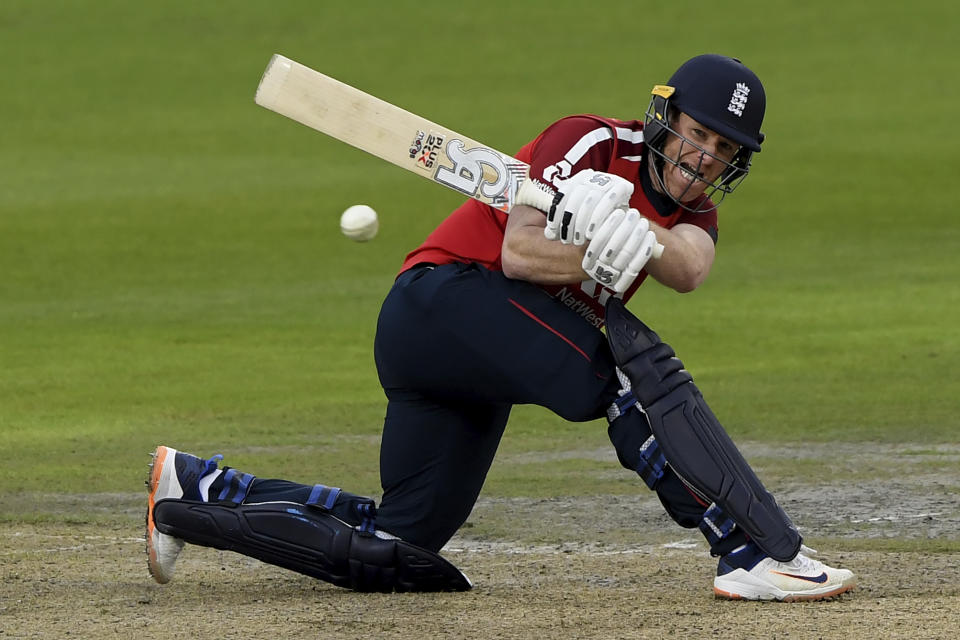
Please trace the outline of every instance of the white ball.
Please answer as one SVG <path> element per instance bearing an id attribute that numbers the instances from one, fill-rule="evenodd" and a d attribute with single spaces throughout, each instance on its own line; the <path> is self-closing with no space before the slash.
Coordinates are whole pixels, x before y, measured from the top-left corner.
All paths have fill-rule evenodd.
<path id="1" fill-rule="evenodd" d="M 365 242 L 374 238 L 378 231 L 379 225 L 377 213 L 370 207 L 366 205 L 353 205 L 345 210 L 341 216 L 340 225 L 342 233 L 347 237 L 358 242 Z"/>

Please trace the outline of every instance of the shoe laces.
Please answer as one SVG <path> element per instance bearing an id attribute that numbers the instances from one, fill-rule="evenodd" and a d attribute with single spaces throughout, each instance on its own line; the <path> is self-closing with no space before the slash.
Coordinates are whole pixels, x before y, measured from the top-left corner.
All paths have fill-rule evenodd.
<path id="1" fill-rule="evenodd" d="M 805 551 L 817 552 L 813 550 L 802 546 L 801 551 L 793 560 L 785 564 L 793 570 L 796 570 L 802 572 L 812 572 L 819 571 L 823 565 L 820 561 L 816 560 L 805 555 Z"/>
<path id="2" fill-rule="evenodd" d="M 199 477 L 202 478 L 217 470 L 218 466 L 218 462 L 222 460 L 224 456 L 221 454 L 217 454 L 208 459 L 204 461 L 204 467 L 201 472 Z"/>

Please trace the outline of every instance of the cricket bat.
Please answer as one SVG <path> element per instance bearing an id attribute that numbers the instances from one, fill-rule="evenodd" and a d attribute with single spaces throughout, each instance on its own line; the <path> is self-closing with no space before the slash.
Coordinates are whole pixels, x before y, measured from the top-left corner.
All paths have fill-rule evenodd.
<path id="1" fill-rule="evenodd" d="M 279 54 L 274 54 L 266 68 L 255 95 L 257 104 L 384 160 L 507 213 L 520 204 L 548 212 L 556 194 L 550 186 L 530 178 L 528 164 L 321 73 Z M 658 258 L 664 247 L 658 243 L 652 252 Z"/>

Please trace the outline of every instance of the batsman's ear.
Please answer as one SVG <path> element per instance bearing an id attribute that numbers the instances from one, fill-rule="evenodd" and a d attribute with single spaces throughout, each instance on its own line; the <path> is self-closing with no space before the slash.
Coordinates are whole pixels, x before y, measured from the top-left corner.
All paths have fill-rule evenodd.
<path id="1" fill-rule="evenodd" d="M 644 140 L 648 146 L 654 147 L 665 137 L 669 123 L 669 99 L 675 93 L 675 88 L 667 85 L 655 85 L 651 92 L 651 100 L 645 115 L 644 132 Z"/>

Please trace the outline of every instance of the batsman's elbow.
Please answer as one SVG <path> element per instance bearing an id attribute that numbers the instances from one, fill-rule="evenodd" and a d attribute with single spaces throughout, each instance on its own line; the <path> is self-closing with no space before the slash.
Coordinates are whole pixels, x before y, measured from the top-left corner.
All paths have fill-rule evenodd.
<path id="1" fill-rule="evenodd" d="M 675 262 L 671 264 L 648 264 L 648 272 L 659 283 L 670 288 L 679 293 L 688 293 L 697 289 L 706 279 L 710 271 L 709 267 L 687 262 Z"/>
<path id="2" fill-rule="evenodd" d="M 697 289 L 703 282 L 706 278 L 707 272 L 700 273 L 688 274 L 680 278 L 672 284 L 672 288 L 679 293 L 689 293 Z"/>
<path id="3" fill-rule="evenodd" d="M 535 267 L 530 262 L 518 257 L 508 256 L 505 251 L 501 257 L 501 265 L 503 274 L 509 279 L 520 280 L 531 282 L 538 282 L 537 273 Z"/>

